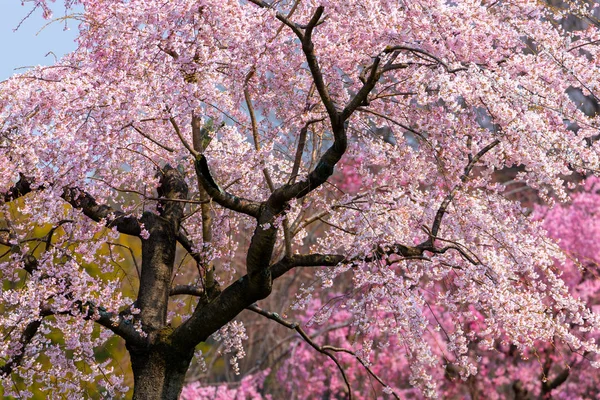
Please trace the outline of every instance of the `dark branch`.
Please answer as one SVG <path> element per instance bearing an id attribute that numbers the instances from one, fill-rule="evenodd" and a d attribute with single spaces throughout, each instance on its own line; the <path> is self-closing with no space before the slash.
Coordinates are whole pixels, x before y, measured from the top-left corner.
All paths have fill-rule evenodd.
<path id="1" fill-rule="evenodd" d="M 35 320 L 27 324 L 21 335 L 18 342 L 20 346 L 19 352 L 9 359 L 0 369 L 0 375 L 5 376 L 10 375 L 14 369 L 16 367 L 20 364 L 24 356 L 26 347 L 31 341 L 37 332 L 41 324 L 41 319 Z"/>
<path id="2" fill-rule="evenodd" d="M 348 119 L 357 108 L 365 103 L 368 95 L 375 86 L 382 74 L 378 69 L 379 68 L 380 58 L 376 57 L 373 62 L 371 66 L 371 71 L 367 80 L 364 82 L 362 87 L 346 106 L 341 114 L 341 119 L 344 120 Z"/>
<path id="3" fill-rule="evenodd" d="M 243 310 L 260 299 L 260 294 L 254 290 L 248 275 L 246 275 L 231 284 L 212 301 L 197 308 L 189 319 L 176 329 L 173 335 L 173 341 L 180 344 L 182 348 L 193 347 L 205 340 L 218 329 L 233 319 Z M 297 255 L 285 258 L 279 262 L 272 265 L 269 269 L 268 275 L 276 279 L 294 267 L 309 266 L 334 266 L 343 260 L 343 256 L 335 255 L 310 254 L 312 255 Z M 199 289 L 185 286 L 177 286 L 171 290 L 172 295 L 180 294 L 199 295 Z"/>
<path id="4" fill-rule="evenodd" d="M 171 296 L 182 295 L 189 295 L 199 297 L 204 297 L 205 295 L 204 290 L 197 286 L 191 285 L 178 285 L 171 288 L 169 295 Z"/>
<path id="5" fill-rule="evenodd" d="M 287 17 L 280 13 L 276 11 L 276 18 L 287 26 L 295 33 L 300 37 L 302 36 L 301 27 L 291 21 Z M 270 9 L 274 9 L 273 6 L 261 0 L 248 0 L 252 3 L 264 8 Z"/>
<path id="6" fill-rule="evenodd" d="M 66 188 L 63 192 L 62 198 L 69 203 L 75 208 L 82 210 L 85 215 L 96 222 L 105 221 L 107 228 L 116 227 L 118 232 L 134 236 L 139 236 L 141 232 L 140 223 L 138 218 L 130 216 L 123 212 L 114 209 L 107 205 L 99 205 L 94 198 L 86 192 L 76 188 Z"/>
<path id="7" fill-rule="evenodd" d="M 549 393 L 553 390 L 557 388 L 565 382 L 568 378 L 570 374 L 570 369 L 568 368 L 564 368 L 553 380 L 545 382 L 542 383 L 542 393 Z"/>
<path id="8" fill-rule="evenodd" d="M 348 399 L 352 399 L 352 390 L 347 376 L 341 365 L 335 356 L 328 351 L 327 346 L 320 346 L 314 342 L 302 328 L 296 323 L 291 323 L 281 318 L 278 314 L 266 311 L 254 304 L 247 308 L 247 309 L 259 314 L 284 326 L 297 332 L 304 340 L 308 344 L 320 353 L 325 355 L 331 359 L 336 365 L 342 375 L 348 391 Z"/>
<path id="9" fill-rule="evenodd" d="M 158 194 L 160 199 L 164 197 L 166 201 L 159 201 L 158 208 L 161 216 L 170 221 L 178 227 L 179 222 L 183 216 L 184 207 L 180 202 L 172 201 L 170 200 L 187 200 L 188 194 L 188 187 L 180 172 L 176 169 L 167 164 L 160 172 L 160 185 L 157 189 Z"/>
<path id="10" fill-rule="evenodd" d="M 273 279 L 278 278 L 290 270 L 296 267 L 307 267 L 330 266 L 335 266 L 347 259 L 341 255 L 332 254 L 328 255 L 324 254 L 311 254 L 309 255 L 299 255 L 287 256 L 274 264 L 270 268 Z"/>
<path id="11" fill-rule="evenodd" d="M 304 35 L 298 35 L 302 43 L 302 49 L 304 53 L 316 87 L 322 102 L 326 109 L 331 121 L 340 124 L 338 112 L 332 100 L 324 80 L 322 72 L 317 59 L 312 41 L 312 34 L 321 17 L 324 10 L 323 6 L 319 6 L 316 10 L 313 16 L 307 26 Z"/>
<path id="12" fill-rule="evenodd" d="M 143 340 L 139 332 L 135 329 L 131 320 L 126 317 L 129 311 L 123 311 L 117 314 L 108 311 L 103 307 L 97 307 L 92 302 L 87 302 L 80 308 L 84 314 L 84 319 L 93 321 L 111 331 L 122 338 L 129 343 L 141 343 Z"/>
<path id="13" fill-rule="evenodd" d="M 137 218 L 130 216 L 107 205 L 99 205 L 93 197 L 88 193 L 77 188 L 64 188 L 62 198 L 74 207 L 83 211 L 84 215 L 97 222 L 104 220 L 107 227 L 116 227 L 119 232 L 135 236 L 139 236 L 141 231 L 139 222 Z M 6 202 L 10 202 L 35 190 L 41 190 L 44 188 L 32 189 L 32 185 L 33 179 L 25 176 L 21 174 L 18 182 L 0 197 Z"/>
<path id="14" fill-rule="evenodd" d="M 165 201 L 159 203 L 160 216 L 147 212 L 143 214 L 142 221 L 149 235 L 142 239 L 142 265 L 136 306 L 140 309 L 139 318 L 146 332 L 160 329 L 165 326 L 167 318 L 167 311 L 176 252 L 181 220 L 184 214 L 184 203 Z M 160 186 L 158 190 L 160 196 L 169 199 L 186 199 L 188 194 L 188 187 L 182 172 L 167 165 L 160 172 Z"/>
<path id="15" fill-rule="evenodd" d="M 20 173 L 20 178 L 18 182 L 7 191 L 6 193 L 2 194 L 2 198 L 4 202 L 8 203 L 31 192 L 32 191 L 31 184 L 33 180 Z"/>
<path id="16" fill-rule="evenodd" d="M 368 373 L 384 387 L 388 387 L 389 388 L 377 374 L 354 352 L 350 350 L 344 348 L 340 348 L 327 345 L 321 347 L 323 350 L 330 351 L 346 353 L 354 357 L 365 369 Z M 400 398 L 393 390 L 392 393 L 396 399 L 400 400 Z"/>
<path id="17" fill-rule="evenodd" d="M 141 342 L 142 340 L 139 334 L 134 328 L 130 321 L 124 318 L 125 312 L 117 314 L 108 312 L 102 307 L 97 307 L 88 301 L 83 307 L 79 302 L 79 306 L 75 306 L 78 312 L 82 313 L 85 320 L 90 320 L 95 322 L 110 330 L 130 343 Z M 25 355 L 25 349 L 37 333 L 42 323 L 43 318 L 52 315 L 73 315 L 73 311 L 66 311 L 56 312 L 46 306 L 41 308 L 39 318 L 33 321 L 29 322 L 21 334 L 18 342 L 20 347 L 19 352 L 9 359 L 0 369 L 0 375 L 5 376 L 10 375 L 15 368 L 19 366 Z"/>
<path id="18" fill-rule="evenodd" d="M 258 218 L 261 206 L 261 204 L 257 202 L 233 195 L 220 188 L 214 180 L 210 172 L 206 158 L 204 155 L 200 154 L 195 158 L 195 166 L 198 179 L 208 194 L 215 202 L 224 207 L 231 210 L 249 215 L 253 217 Z"/>
<path id="19" fill-rule="evenodd" d="M 450 68 L 447 63 L 446 63 L 438 57 L 424 50 L 418 48 L 414 48 L 409 46 L 398 45 L 396 46 L 388 46 L 382 53 L 394 53 L 398 51 L 406 51 L 411 52 L 416 54 L 420 54 L 434 61 L 445 68 L 448 73 L 454 73 L 460 71 L 465 71 L 469 68 L 465 67 Z"/>
<path id="20" fill-rule="evenodd" d="M 181 231 L 180 230 L 177 236 L 177 240 L 180 244 L 193 259 L 200 265 L 204 265 L 204 261 L 200 255 L 200 254 L 193 250 L 193 244 L 189 238 Z"/>
<path id="21" fill-rule="evenodd" d="M 302 160 L 302 156 L 306 142 L 308 130 L 309 126 L 314 123 L 322 121 L 324 119 L 316 119 L 306 122 L 300 131 L 299 138 L 293 165 L 288 184 L 293 184 L 298 176 L 299 168 Z"/>
<path id="22" fill-rule="evenodd" d="M 445 198 L 442 202 L 435 216 L 431 231 L 431 235 L 434 239 L 437 235 L 443 218 L 447 210 L 447 208 L 455 196 L 462 183 L 466 182 L 473 168 L 480 158 L 500 143 L 499 140 L 495 140 L 483 148 L 473 157 L 465 168 L 463 175 L 460 176 L 461 184 L 456 185 Z M 429 240 L 434 240 L 430 238 Z"/>

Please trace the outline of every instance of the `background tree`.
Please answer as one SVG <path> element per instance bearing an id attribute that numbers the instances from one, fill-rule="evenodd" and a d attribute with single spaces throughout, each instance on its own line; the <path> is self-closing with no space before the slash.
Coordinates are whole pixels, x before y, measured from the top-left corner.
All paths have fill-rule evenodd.
<path id="1" fill-rule="evenodd" d="M 313 349 L 337 365 L 344 386 L 328 388 L 330 395 L 353 396 L 343 357 L 356 360 L 383 391 L 392 396 L 408 385 L 384 381 L 370 365 L 377 351 L 395 345 L 406 381 L 428 398 L 438 395 L 440 371 L 468 381 L 484 365 L 482 353 L 506 345 L 525 355 L 542 342 L 559 342 L 598 367 L 598 344 L 580 332 L 597 332 L 600 322 L 583 300 L 570 295 L 554 260 L 565 260 L 559 248 L 521 204 L 506 196 L 505 186 L 496 182 L 494 171 L 519 166 L 517 178 L 546 198 L 566 199 L 565 176 L 598 172 L 597 117 L 587 117 L 570 98 L 567 89 L 578 88 L 584 96 L 596 96 L 598 30 L 595 23 L 576 33 L 563 30 L 559 21 L 567 14 L 595 22 L 592 7 L 576 1 L 555 9 L 535 1 L 491 2 L 397 1 L 291 2 L 180 0 L 66 1 L 83 4 L 77 50 L 50 67 L 39 67 L 0 83 L 2 234 L 5 260 L 2 264 L 2 384 L 8 394 L 27 397 L 34 381 L 48 397 L 85 392 L 90 386 L 111 397 L 127 390 L 113 364 L 96 361 L 95 351 L 115 334 L 125 342 L 134 376 L 134 399 L 177 398 L 197 346 L 211 338 L 221 341 L 235 369 L 244 352 L 245 326 L 234 319 L 246 309 L 297 332 Z M 256 303 L 268 297 L 280 279 L 306 267 L 314 278 L 293 294 L 292 309 L 304 309 L 337 282 L 350 281 L 351 287 L 311 318 L 316 323 L 343 321 L 352 328 L 351 350 L 316 343 L 302 327 Z M 329 181 L 337 165 L 347 159 L 361 182 L 344 190 Z M 134 277 L 119 268 L 124 254 L 140 264 Z M 121 240 L 132 236 L 142 244 L 139 256 Z M 41 367 L 46 360 L 54 364 L 52 371 Z"/>
<path id="2" fill-rule="evenodd" d="M 598 393 L 598 373 L 586 363 L 586 359 L 559 341 L 539 342 L 523 354 L 507 343 L 498 343 L 493 350 L 485 350 L 474 340 L 469 346 L 468 353 L 474 358 L 479 357 L 477 374 L 463 380 L 459 378 L 460 371 L 450 364 L 433 372 L 443 399 L 575 399 L 593 399 Z M 270 397 L 259 394 L 265 385 L 264 374 L 269 372 L 274 378 L 267 382 L 263 393 L 277 393 L 277 397 L 298 398 L 344 398 L 346 390 L 343 376 L 333 373 L 337 366 L 331 361 L 315 355 L 314 349 L 299 336 L 282 335 L 279 340 L 289 342 L 288 346 L 272 346 L 272 352 L 278 355 L 269 363 L 259 363 L 272 366 L 274 370 L 265 369 L 257 373 L 255 368 L 250 369 L 239 383 L 226 383 L 206 388 L 201 381 L 184 386 L 183 399 L 213 398 L 218 399 L 232 399 L 241 398 L 262 399 Z M 386 342 L 385 348 L 373 352 L 368 369 L 363 365 L 363 361 L 349 352 L 355 345 L 357 338 L 351 313 L 344 311 L 337 312 L 324 324 L 317 324 L 313 320 L 339 300 L 339 296 L 329 295 L 330 304 L 317 297 L 312 300 L 300 318 L 310 336 L 315 342 L 339 349 L 339 359 L 352 384 L 354 397 L 362 399 L 385 398 L 384 389 L 377 383 L 377 377 L 388 383 L 401 398 L 421 398 L 420 393 L 409 385 L 409 364 L 403 354 L 402 343 L 378 330 L 371 331 L 369 337 L 374 344 Z M 556 265 L 571 293 L 581 299 L 591 308 L 597 310 L 600 304 L 598 270 L 600 254 L 597 241 L 599 222 L 600 193 L 597 178 L 591 177 L 582 188 L 573 194 L 569 204 L 552 208 L 536 206 L 534 219 L 541 219 L 550 237 L 558 241 L 567 258 Z M 452 326 L 452 316 L 441 307 L 436 307 L 439 316 L 437 322 L 441 327 Z M 479 319 L 474 319 L 466 327 L 469 334 L 477 333 L 482 327 Z M 447 361 L 446 350 L 438 346 L 433 349 L 437 357 Z M 435 340 L 441 343 L 445 340 L 444 330 L 440 330 L 435 334 Z M 589 340 L 598 341 L 598 332 L 581 334 Z M 339 183 L 344 187 L 352 187 L 356 182 L 351 172 L 347 184 Z"/>

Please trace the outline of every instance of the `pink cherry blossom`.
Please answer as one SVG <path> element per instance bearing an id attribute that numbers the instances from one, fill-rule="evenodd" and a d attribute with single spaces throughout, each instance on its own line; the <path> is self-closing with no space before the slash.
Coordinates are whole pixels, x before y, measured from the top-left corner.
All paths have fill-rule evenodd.
<path id="1" fill-rule="evenodd" d="M 397 396 L 460 396 L 489 382 L 516 393 L 549 394 L 537 377 L 545 374 L 550 386 L 565 369 L 599 366 L 597 284 L 588 260 L 596 260 L 596 225 L 580 222 L 582 229 L 567 227 L 595 216 L 594 189 L 569 196 L 568 185 L 585 177 L 592 187 L 600 167 L 597 114 L 586 115 L 573 91 L 593 103 L 600 85 L 597 8 L 583 1 L 552 6 L 538 1 L 340 0 L 266 2 L 262 0 L 66 0 L 67 14 L 77 5 L 77 49 L 50 66 L 37 66 L 0 83 L 0 242 L 1 314 L 0 377 L 5 396 L 21 397 L 82 398 L 92 387 L 106 397 L 120 397 L 133 388 L 133 399 L 175 399 L 180 395 L 197 346 L 207 342 L 229 356 L 235 373 L 257 326 L 237 320 L 252 311 L 264 323 L 279 324 L 304 340 L 288 344 L 302 366 L 293 370 L 290 357 L 275 373 L 292 396 L 303 398 L 303 389 L 342 397 Z M 514 171 L 514 183 L 534 192 L 542 208 L 517 200 L 499 175 Z M 131 368 L 117 359 L 99 360 L 99 351 L 117 341 L 128 350 Z M 313 381 L 305 369 L 318 358 L 334 379 Z M 266 373 L 254 370 L 241 392 L 250 395 Z M 24 3 L 51 18 L 46 0 Z M 202 388 L 234 396 L 232 386 Z M 369 377 L 369 385 L 348 378 L 350 372 Z M 320 332 L 331 324 L 347 324 L 340 331 Z M 518 357 L 539 361 L 522 367 Z M 573 203 L 559 214 L 561 201 Z M 283 292 L 281 304 L 268 303 Z"/>

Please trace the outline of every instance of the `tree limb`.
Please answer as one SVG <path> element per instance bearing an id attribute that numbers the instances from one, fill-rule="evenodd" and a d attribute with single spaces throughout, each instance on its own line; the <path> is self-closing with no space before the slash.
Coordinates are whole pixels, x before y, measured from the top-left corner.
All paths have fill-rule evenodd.
<path id="1" fill-rule="evenodd" d="M 118 232 L 134 236 L 139 236 L 141 232 L 140 222 L 138 218 L 130 216 L 107 205 L 98 204 L 94 198 L 86 192 L 76 188 L 65 188 L 63 192 L 62 198 L 69 203 L 75 208 L 82 210 L 85 215 L 96 222 L 105 221 L 105 225 L 109 228 L 116 227 Z"/>
<path id="2" fill-rule="evenodd" d="M 75 305 L 83 314 L 83 319 L 93 321 L 110 330 L 130 343 L 138 343 L 142 341 L 140 334 L 134 328 L 130 321 L 124 318 L 125 312 L 117 314 L 108 312 L 102 307 L 97 307 L 88 301 L 83 307 L 80 302 Z M 21 334 L 19 341 L 20 348 L 18 353 L 9 359 L 0 369 L 0 375 L 5 376 L 10 375 L 17 366 L 19 366 L 25 355 L 25 349 L 37 333 L 42 323 L 43 318 L 53 315 L 73 315 L 71 311 L 65 311 L 57 312 L 52 310 L 47 306 L 43 306 L 40 311 L 39 319 L 29 322 Z"/>
<path id="3" fill-rule="evenodd" d="M 443 218 L 451 201 L 453 200 L 456 193 L 463 183 L 465 183 L 469 176 L 473 168 L 480 158 L 501 142 L 497 139 L 492 142 L 483 148 L 473 157 L 465 168 L 463 175 L 460 176 L 461 184 L 455 186 L 443 200 L 435 216 L 431 231 L 431 241 L 437 236 Z"/>
<path id="4" fill-rule="evenodd" d="M 199 154 L 195 160 L 195 166 L 197 177 L 209 196 L 217 203 L 225 208 L 251 216 L 258 219 L 261 207 L 261 203 L 233 195 L 219 187 L 214 180 L 210 172 L 206 158 L 203 154 Z"/>
<path id="5" fill-rule="evenodd" d="M 255 304 L 247 307 L 247 309 L 259 314 L 297 332 L 309 345 L 322 354 L 323 354 L 330 358 L 337 366 L 342 376 L 348 391 L 348 399 L 352 399 L 352 390 L 347 376 L 340 363 L 335 356 L 328 351 L 324 346 L 320 346 L 313 341 L 300 326 L 298 323 L 291 323 L 281 318 L 278 314 L 266 311 L 262 309 Z"/>
<path id="6" fill-rule="evenodd" d="M 270 266 L 273 279 L 278 278 L 290 270 L 296 267 L 306 267 L 329 266 L 335 266 L 347 259 L 343 255 L 329 254 L 311 254 L 307 255 L 297 255 L 287 256 Z"/>
<path id="7" fill-rule="evenodd" d="M 197 286 L 191 285 L 177 285 L 172 287 L 169 294 L 170 296 L 183 295 L 189 295 L 199 297 L 204 297 L 205 295 L 204 290 Z"/>

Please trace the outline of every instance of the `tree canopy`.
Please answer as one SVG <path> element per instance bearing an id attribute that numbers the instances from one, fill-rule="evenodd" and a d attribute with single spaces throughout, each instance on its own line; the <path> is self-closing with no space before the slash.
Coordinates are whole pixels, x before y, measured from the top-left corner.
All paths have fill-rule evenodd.
<path id="1" fill-rule="evenodd" d="M 501 174 L 507 171 L 549 205 L 569 199 L 568 189 L 599 171 L 598 116 L 585 114 L 580 99 L 597 100 L 600 32 L 595 5 L 571 0 L 557 6 L 535 1 L 344 0 L 303 1 L 223 0 L 65 0 L 65 9 L 80 5 L 78 48 L 51 66 L 33 68 L 0 83 L 0 277 L 2 385 L 6 394 L 27 398 L 34 382 L 47 395 L 80 395 L 95 386 L 105 395 L 119 397 L 127 388 L 111 360 L 100 361 L 97 352 L 114 335 L 125 341 L 134 377 L 134 399 L 177 398 L 197 346 L 212 337 L 237 359 L 243 356 L 246 327 L 235 319 L 244 309 L 297 332 L 315 352 L 329 358 L 340 371 L 342 395 L 352 397 L 352 385 L 339 359 L 344 351 L 390 396 L 398 395 L 397 382 L 384 382 L 370 365 L 391 346 L 409 384 L 427 398 L 438 395 L 440 369 L 468 381 L 482 366 L 478 352 L 507 346 L 524 355 L 544 342 L 562 343 L 592 367 L 598 367 L 600 319 L 583 297 L 571 293 L 560 275 L 567 258 L 529 205 L 512 195 Z M 308 268 L 311 279 L 287 286 L 286 311 L 314 309 L 313 324 L 349 321 L 353 338 L 343 350 L 315 342 L 305 328 L 262 305 L 284 279 Z M 136 265 L 133 275 L 121 267 L 124 257 Z M 33 2 L 51 19 L 45 0 Z M 564 26 L 569 18 L 579 21 L 577 30 Z"/>

